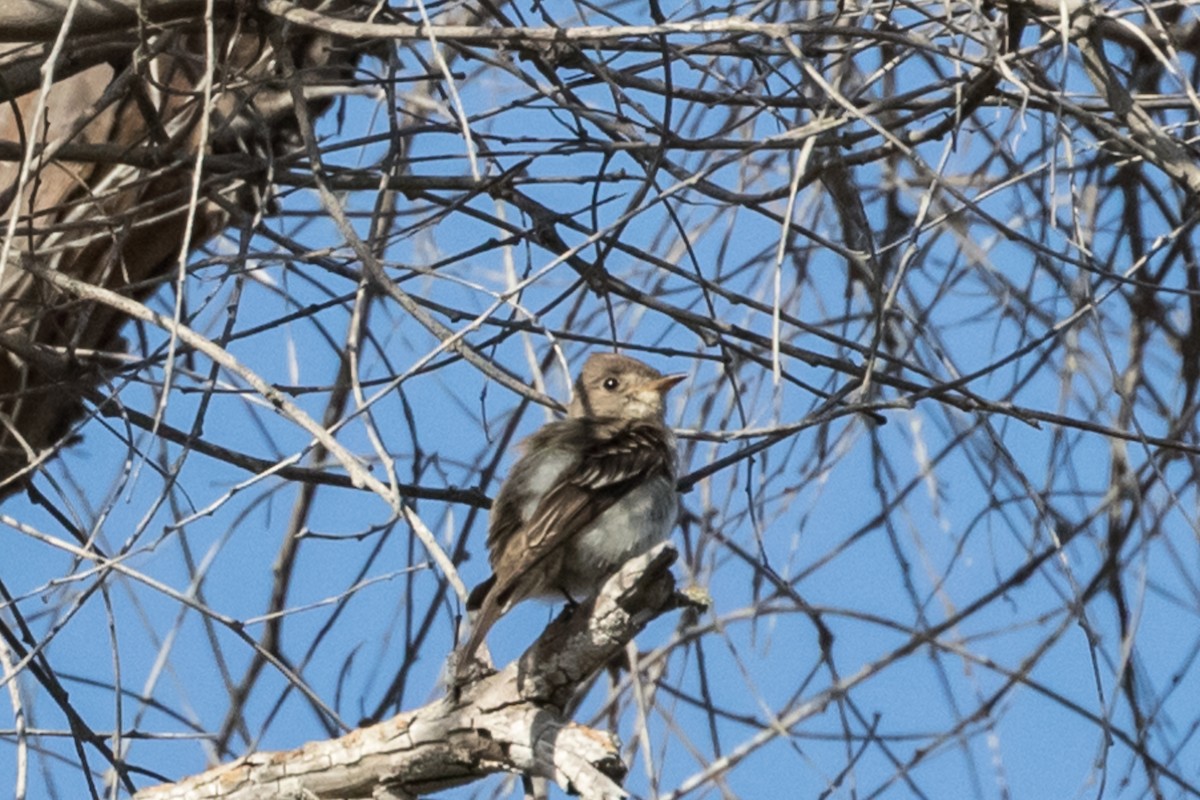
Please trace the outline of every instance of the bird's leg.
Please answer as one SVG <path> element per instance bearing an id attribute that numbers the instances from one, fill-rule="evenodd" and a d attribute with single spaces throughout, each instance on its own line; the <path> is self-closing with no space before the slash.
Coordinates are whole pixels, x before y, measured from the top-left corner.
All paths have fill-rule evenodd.
<path id="1" fill-rule="evenodd" d="M 562 610 L 559 615 L 559 619 L 564 621 L 569 620 L 580 606 L 580 602 L 566 589 L 562 587 L 558 587 L 558 591 L 565 602 Z"/>

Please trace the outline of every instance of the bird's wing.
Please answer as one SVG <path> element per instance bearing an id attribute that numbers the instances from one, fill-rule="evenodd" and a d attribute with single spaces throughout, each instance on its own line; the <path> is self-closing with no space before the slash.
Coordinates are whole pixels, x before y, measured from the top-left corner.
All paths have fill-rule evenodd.
<path id="1" fill-rule="evenodd" d="M 656 476 L 674 474 L 674 450 L 662 426 L 641 420 L 585 420 L 593 426 L 579 460 L 569 469 L 564 471 L 546 492 L 533 513 L 517 533 L 512 543 L 521 555 L 518 568 L 513 570 L 495 587 L 501 601 L 527 571 L 536 568 L 539 563 L 563 543 L 578 535 L 633 488 Z"/>
<path id="2" fill-rule="evenodd" d="M 498 521 L 489 533 L 489 541 L 503 546 L 505 555 L 516 554 L 516 562 L 506 559 L 505 575 L 495 575 L 483 598 L 473 597 L 480 605 L 473 631 L 460 656 L 464 665 L 471 658 L 491 626 L 502 615 L 511 596 L 544 559 L 586 528 L 634 487 L 658 475 L 674 475 L 674 451 L 667 432 L 661 425 L 643 421 L 603 419 L 576 419 L 569 422 L 588 426 L 581 437 L 585 443 L 577 460 L 562 472 L 544 494 L 532 514 L 522 524 L 517 510 L 525 498 L 515 496 L 498 499 L 496 512 Z"/>

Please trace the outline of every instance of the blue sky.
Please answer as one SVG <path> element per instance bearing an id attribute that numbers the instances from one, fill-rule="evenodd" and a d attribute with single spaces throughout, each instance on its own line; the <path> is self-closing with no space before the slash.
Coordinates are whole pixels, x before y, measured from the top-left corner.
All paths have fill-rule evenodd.
<path id="1" fill-rule="evenodd" d="M 966 387 L 996 409 L 968 412 L 929 396 L 897 408 L 910 393 L 876 382 L 886 426 L 852 414 L 815 424 L 747 462 L 726 468 L 685 494 L 679 579 L 705 585 L 715 600 L 698 647 L 675 651 L 648 718 L 652 781 L 628 687 L 622 687 L 619 729 L 629 748 L 631 792 L 670 794 L 713 761 L 746 745 L 764 725 L 818 699 L 829 703 L 688 796 L 768 797 L 1107 798 L 1148 796 L 1144 768 L 1088 714 L 1130 733 L 1134 724 L 1120 688 L 1122 636 L 1112 598 L 1103 591 L 1072 615 L 1073 602 L 1103 563 L 1113 453 L 1142 471 L 1158 451 L 1132 442 L 1121 452 L 1103 435 L 1004 414 L 1004 403 L 1115 426 L 1132 318 L 1119 292 L 1064 333 Z M 915 248 L 897 291 L 894 335 L 905 366 L 886 374 L 930 386 L 990 365 L 1049 331 L 1131 265 L 1118 206 L 1098 203 L 1087 253 L 1112 253 L 1084 263 L 1071 224 L 1081 196 L 1104 191 L 1112 172 L 1085 164 L 1096 143 L 1077 121 L 1042 109 L 988 108 L 896 164 L 857 167 L 854 179 L 867 188 L 907 182 L 897 202 L 914 219 L 932 196 L 927 225 L 885 243 L 889 209 L 874 190 L 862 198 L 877 244 Z M 110 554 L 127 551 L 128 568 L 220 613 L 259 633 L 275 560 L 301 485 L 271 476 L 247 486 L 248 472 L 156 440 L 113 419 L 93 419 L 37 484 Z M 113 684 L 120 675 L 122 725 L 160 734 L 216 730 L 227 709 L 226 671 L 238 681 L 251 657 L 245 642 L 153 584 L 111 574 L 99 594 L 89 565 L 11 525 L 0 525 L 0 576 L 38 636 L 84 717 L 99 731 L 118 724 Z M 315 693 L 350 727 L 375 710 L 401 664 L 410 663 L 400 709 L 434 698 L 459 607 L 443 598 L 418 652 L 406 651 L 405 638 L 420 626 L 438 581 L 425 553 L 379 497 L 353 489 L 322 487 L 308 519 L 290 590 L 282 647 Z M 194 267 L 184 287 L 192 327 L 214 338 L 235 313 L 233 354 L 320 420 L 352 314 L 356 283 L 322 266 L 321 257 L 359 267 L 320 210 L 311 192 L 284 197 L 285 216 L 263 224 L 322 254 L 285 258 L 262 236 L 243 272 L 222 265 Z M 668 419 L 682 431 L 733 431 L 802 422 L 823 404 L 818 396 L 749 360 L 723 373 L 720 348 L 660 311 L 589 293 L 562 264 L 537 279 L 499 319 L 537 310 L 537 332 L 490 338 L 504 328 L 485 326 L 466 339 L 522 378 L 559 341 L 574 371 L 590 348 L 578 335 L 674 351 L 644 356 L 661 369 L 691 375 L 673 396 Z M 1122 568 L 1142 708 L 1154 710 L 1149 751 L 1197 786 L 1197 500 L 1189 462 L 1164 460 L 1140 507 L 1118 504 L 1134 521 Z M 770 337 L 770 313 L 698 290 L 694 275 L 771 307 L 778 224 L 757 209 L 731 209 L 692 189 L 653 201 L 677 180 L 662 171 L 620 241 L 679 267 L 674 275 L 616 248 L 604 268 L 659 302 Z M 478 486 L 482 458 L 496 452 L 518 398 L 456 361 L 399 382 L 353 421 L 338 436 L 383 475 L 428 486 Z M 629 179 L 526 187 L 529 195 L 587 228 L 612 226 L 635 195 L 642 169 L 630 156 L 553 155 L 542 139 L 573 136 L 570 118 L 540 100 L 493 115 L 488 110 L 527 97 L 527 87 L 476 62 L 463 62 L 462 98 L 496 173 L 536 152 L 531 177 L 629 175 Z M 393 239 L 385 263 L 406 293 L 476 315 L 514 280 L 551 265 L 554 255 L 529 244 L 475 250 L 506 233 L 490 217 L 528 228 L 518 209 L 482 194 L 460 211 Z M 806 230 L 844 245 L 828 191 L 817 181 L 800 189 L 793 216 L 798 232 L 781 265 L 783 309 L 815 328 L 782 327 L 787 345 L 858 364 L 875 333 L 871 302 L 859 283 L 847 297 L 847 261 Z M 311 437 L 256 398 L 219 385 L 204 414 L 205 439 L 267 460 L 307 453 Z M 267 667 L 245 709 L 248 740 L 234 738 L 233 751 L 288 748 L 329 734 L 279 672 Z M 436 342 L 389 300 L 375 301 L 358 374 L 366 382 L 403 376 Z M 1182 403 L 1178 359 L 1162 333 L 1152 336 L 1135 421 L 1150 436 L 1165 433 L 1161 412 Z M 466 584 L 485 578 L 485 517 L 464 504 L 419 501 L 417 511 L 447 550 L 467 536 Z M 786 189 L 799 153 L 745 149 L 709 179 L 748 193 Z M 722 114 L 679 102 L 672 111 L 681 137 L 769 137 L 806 120 L 792 108 L 726 131 Z M 31 796 L 82 796 L 84 786 L 68 738 L 47 736 Z M 130 761 L 176 778 L 204 768 L 208 754 L 195 739 L 133 742 Z M 1033 573 L 915 651 L 893 659 L 914 628 L 932 629 L 970 606 L 1075 527 L 1081 532 Z M 413 173 L 466 175 L 463 137 L 433 132 L 412 139 Z M 186 431 L 195 423 L 210 365 L 195 358 L 176 377 L 163 420 Z M 555 610 L 531 602 L 500 622 L 489 641 L 500 659 L 514 657 Z M 735 544 L 819 609 L 834 636 L 833 669 L 822 663 L 813 622 L 734 553 Z M 386 132 L 386 110 L 359 97 L 320 129 L 331 141 Z M 57 521 L 22 497 L 10 498 L 0 512 L 57 539 L 69 539 Z M 118 387 L 122 404 L 153 414 L 161 365 Z M 787 356 L 786 375 L 828 392 L 848 376 Z M 730 454 L 742 443 L 684 440 L 685 473 Z M 21 681 L 33 725 L 62 730 L 64 722 L 33 682 Z M 1049 46 L 1041 64 L 1074 92 L 1086 89 L 1083 75 Z M 17 752 L 0 711 L 0 786 L 12 785 Z M 638 638 L 644 654 L 668 644 L 678 619 L 667 616 Z M 378 145 L 347 149 L 330 164 L 371 168 L 383 152 Z M 917 159 L 937 167 L 944 186 L 981 198 L 974 210 L 930 184 Z M 693 171 L 731 154 L 682 149 L 669 155 Z M 1147 244 L 1170 229 L 1148 201 L 1141 207 Z M 903 87 L 931 79 L 930 66 L 915 58 L 897 73 Z M 125 333 L 133 348 L 160 349 L 164 334 L 149 327 Z M 614 100 L 605 86 L 581 86 L 581 96 L 608 114 Z M 1162 293 L 1165 318 L 1186 324 L 1185 297 Z M 403 198 L 400 225 L 430 214 L 421 198 Z M 523 411 L 514 441 L 549 418 L 541 408 Z M 605 702 L 603 680 L 577 715 L 586 722 Z M 710 87 L 717 79 L 679 68 L 675 80 Z M 730 59 L 727 80 L 749 82 L 750 65 Z M 552 369 L 546 391 L 565 402 L 564 376 Z M 777 74 L 804 83 L 795 65 L 773 55 Z M 350 210 L 370 210 L 374 191 L 344 198 Z M 501 777 L 443 795 L 485 795 Z M 1011 164 L 1028 165 L 1029 181 L 1006 185 Z M 1147 167 L 1148 185 L 1173 198 L 1161 175 Z M 657 56 L 629 53 L 610 66 L 638 65 Z M 145 690 L 183 721 L 135 699 Z M 281 323 L 286 316 L 337 297 L 344 300 Z M 1183 274 L 1167 272 L 1164 289 L 1184 288 Z M 168 485 L 156 467 L 170 464 L 180 476 Z M 237 241 L 224 239 L 209 249 L 228 256 Z M 1165 797 L 1191 796 L 1165 779 Z M 658 115 L 651 93 L 630 93 Z M 555 18 L 568 20 L 573 7 L 553 4 Z M 559 224 L 569 245 L 586 237 Z M 454 331 L 471 320 L 439 316 Z M 691 702 L 707 695 L 717 714 Z M 593 189 L 604 202 L 592 219 Z M 1056 220 L 1033 213 L 1052 204 Z"/>

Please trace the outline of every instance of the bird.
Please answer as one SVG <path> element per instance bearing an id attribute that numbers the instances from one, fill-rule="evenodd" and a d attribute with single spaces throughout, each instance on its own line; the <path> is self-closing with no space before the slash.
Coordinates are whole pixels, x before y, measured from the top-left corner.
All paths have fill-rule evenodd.
<path id="1" fill-rule="evenodd" d="M 665 375 L 633 357 L 612 353 L 592 353 L 580 372 L 566 418 L 546 424 L 523 442 L 523 453 L 501 486 L 490 514 L 487 546 L 492 575 L 472 591 L 466 603 L 475 620 L 466 644 L 458 652 L 457 673 L 464 680 L 490 627 L 515 604 L 529 598 L 563 598 L 572 603 L 589 596 L 629 558 L 645 552 L 669 536 L 678 515 L 678 499 L 675 487 L 677 453 L 674 435 L 665 422 L 665 394 L 687 376 L 683 374 Z"/>

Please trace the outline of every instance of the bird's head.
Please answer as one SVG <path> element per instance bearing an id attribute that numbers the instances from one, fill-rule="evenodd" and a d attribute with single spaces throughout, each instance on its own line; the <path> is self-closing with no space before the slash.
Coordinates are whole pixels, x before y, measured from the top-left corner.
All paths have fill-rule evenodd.
<path id="1" fill-rule="evenodd" d="M 626 419 L 663 419 L 665 410 L 664 399 L 667 391 L 685 378 L 684 374 L 664 375 L 637 359 L 612 353 L 595 353 L 588 358 L 576 382 L 575 394 L 569 409 L 570 417 L 614 417 Z"/>

